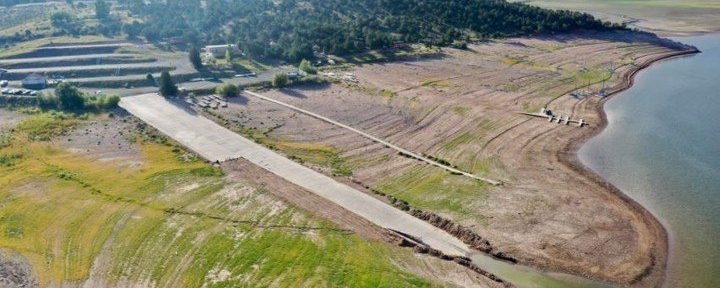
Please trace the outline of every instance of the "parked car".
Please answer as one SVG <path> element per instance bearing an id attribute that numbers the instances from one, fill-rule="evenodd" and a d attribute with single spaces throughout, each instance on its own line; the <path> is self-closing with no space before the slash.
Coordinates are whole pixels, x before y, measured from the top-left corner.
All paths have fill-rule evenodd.
<path id="1" fill-rule="evenodd" d="M 7 87 L 9 83 L 7 80 L 4 80 L 0 81 L 0 87 Z"/>
<path id="2" fill-rule="evenodd" d="M 37 96 L 39 93 L 36 91 L 30 91 L 30 94 L 29 95 L 33 96 Z"/>
<path id="3" fill-rule="evenodd" d="M 8 94 L 10 90 L 9 88 L 5 88 L 1 90 L 0 90 L 2 93 L 3 94 Z"/>
<path id="4" fill-rule="evenodd" d="M 32 95 L 30 94 L 34 91 L 30 90 L 24 90 L 23 93 L 25 95 Z"/>

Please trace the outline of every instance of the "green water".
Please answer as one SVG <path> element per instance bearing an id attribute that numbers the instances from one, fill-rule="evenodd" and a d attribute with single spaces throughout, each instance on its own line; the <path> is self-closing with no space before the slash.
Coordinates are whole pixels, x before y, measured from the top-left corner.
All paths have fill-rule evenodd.
<path id="1" fill-rule="evenodd" d="M 667 287 L 720 287 L 720 174 L 720 33 L 700 36 L 677 38 L 676 40 L 697 46 L 703 53 L 697 55 L 670 60 L 653 66 L 640 74 L 632 88 L 608 101 L 605 107 L 608 115 L 609 125 L 606 130 L 583 146 L 578 155 L 582 162 L 608 180 L 656 215 L 669 231 L 671 243 Z"/>
<path id="2" fill-rule="evenodd" d="M 607 288 L 613 286 L 576 276 L 558 273 L 551 273 L 541 272 L 524 266 L 516 265 L 494 259 L 482 254 L 478 254 L 470 257 L 474 263 L 485 270 L 511 283 L 517 287 L 524 288 L 595 288 Z"/>

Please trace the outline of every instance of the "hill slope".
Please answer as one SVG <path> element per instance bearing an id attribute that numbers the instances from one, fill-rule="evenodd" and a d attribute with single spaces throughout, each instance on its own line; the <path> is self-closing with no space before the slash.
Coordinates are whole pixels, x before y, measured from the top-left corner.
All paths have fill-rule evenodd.
<path id="1" fill-rule="evenodd" d="M 455 41 L 511 36 L 564 32 L 580 29 L 601 30 L 619 28 L 599 21 L 587 14 L 575 12 L 549 10 L 518 3 L 511 3 L 501 0 L 373 0 L 363 1 L 341 0 L 291 0 L 277 1 L 265 0 L 253 1 L 231 0 L 184 0 L 145 4 L 141 1 L 133 1 L 129 8 L 133 13 L 144 18 L 144 23 L 135 23 L 134 29 L 151 41 L 171 37 L 182 37 L 197 44 L 237 42 L 252 55 L 262 57 L 277 57 L 292 61 L 298 61 L 303 58 L 313 58 L 313 49 L 333 54 L 345 54 L 386 47 L 395 42 L 420 42 L 438 45 L 448 45 Z"/>

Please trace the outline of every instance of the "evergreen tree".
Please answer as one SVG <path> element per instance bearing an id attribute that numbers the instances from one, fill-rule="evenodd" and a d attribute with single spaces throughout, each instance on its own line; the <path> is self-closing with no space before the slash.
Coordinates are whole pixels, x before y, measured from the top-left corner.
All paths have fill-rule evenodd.
<path id="1" fill-rule="evenodd" d="M 234 57 L 233 49 L 231 45 L 228 45 L 226 50 L 225 57 L 225 58 L 228 63 L 232 62 L 232 61 Z"/>
<path id="2" fill-rule="evenodd" d="M 83 109 L 85 105 L 85 99 L 82 92 L 75 86 L 66 82 L 58 84 L 55 90 L 55 94 L 59 101 L 60 107 L 62 109 L 75 111 Z"/>
<path id="3" fill-rule="evenodd" d="M 159 91 L 162 96 L 167 97 L 173 96 L 177 95 L 178 91 L 178 88 L 174 83 L 171 77 L 169 72 L 165 71 L 160 74 L 162 75 L 161 76 L 159 86 Z"/>
<path id="4" fill-rule="evenodd" d="M 189 55 L 189 59 L 192 64 L 195 68 L 195 69 L 200 70 L 203 68 L 202 61 L 199 50 L 194 46 L 190 49 Z"/>
<path id="5" fill-rule="evenodd" d="M 149 72 L 146 76 L 146 80 L 152 85 L 156 85 L 157 83 L 156 84 L 154 76 L 150 73 Z"/>
<path id="6" fill-rule="evenodd" d="M 108 4 L 103 0 L 96 0 L 95 3 L 95 10 L 97 19 L 107 19 L 108 17 L 110 12 Z"/>

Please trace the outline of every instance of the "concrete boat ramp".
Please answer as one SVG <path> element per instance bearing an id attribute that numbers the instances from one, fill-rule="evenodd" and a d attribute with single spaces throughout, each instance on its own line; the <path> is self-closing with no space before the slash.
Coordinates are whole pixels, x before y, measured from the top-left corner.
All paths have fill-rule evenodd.
<path id="1" fill-rule="evenodd" d="M 225 128 L 185 107 L 152 93 L 122 98 L 119 106 L 203 157 L 211 162 L 243 158 L 305 189 L 331 201 L 381 227 L 409 235 L 429 246 L 451 256 L 468 256 L 473 254 L 472 250 L 463 242 L 444 231 L 424 221 L 414 217 L 369 195 L 295 162 L 269 149 Z"/>

